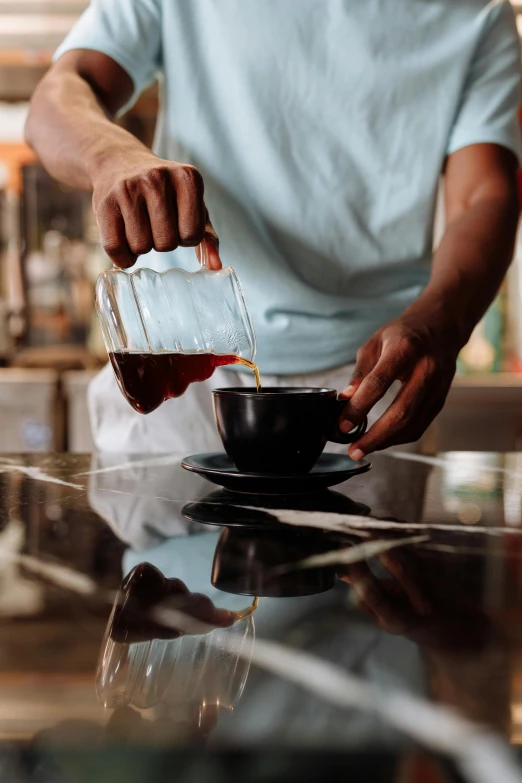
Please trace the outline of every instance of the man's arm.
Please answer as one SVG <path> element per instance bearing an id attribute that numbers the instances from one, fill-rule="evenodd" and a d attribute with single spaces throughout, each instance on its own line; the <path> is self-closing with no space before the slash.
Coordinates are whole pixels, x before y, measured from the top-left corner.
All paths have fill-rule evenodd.
<path id="1" fill-rule="evenodd" d="M 403 315 L 377 332 L 358 352 L 356 367 L 346 394 L 349 400 L 341 427 L 347 432 L 365 416 L 397 379 L 402 385 L 392 405 L 356 444 L 351 445 L 350 454 L 356 459 L 370 452 L 419 439 L 442 408 L 455 372 L 458 353 L 468 340 L 474 328 L 494 298 L 511 261 L 518 222 L 519 208 L 515 156 L 505 148 L 492 144 L 477 144 L 458 150 L 448 158 L 445 172 L 446 232 L 434 256 L 430 281 L 418 300 L 407 309 Z"/>
<path id="2" fill-rule="evenodd" d="M 474 328 L 496 295 L 512 259 L 519 215 L 517 175 L 518 164 L 514 155 L 506 149 L 492 144 L 477 144 L 455 152 L 448 159 L 445 171 L 445 201 L 447 229 L 434 257 L 431 278 L 419 304 L 424 307 L 431 302 L 434 307 L 439 301 L 446 304 L 448 315 L 458 331 L 458 341 L 463 348 Z"/>
<path id="3" fill-rule="evenodd" d="M 26 139 L 51 175 L 71 186 L 93 191 L 93 207 L 101 231 L 103 246 L 114 263 L 123 268 L 131 266 L 139 256 L 154 248 L 159 251 L 174 250 L 178 245 L 197 246 L 203 238 L 207 239 L 209 263 L 212 268 L 220 268 L 217 238 L 210 224 L 203 197 L 203 182 L 200 174 L 194 167 L 160 159 L 128 132 L 114 123 L 111 118 L 126 104 L 133 92 L 133 83 L 126 71 L 111 58 L 100 52 L 88 50 L 73 50 L 63 55 L 41 81 L 33 96 L 26 128 Z"/>

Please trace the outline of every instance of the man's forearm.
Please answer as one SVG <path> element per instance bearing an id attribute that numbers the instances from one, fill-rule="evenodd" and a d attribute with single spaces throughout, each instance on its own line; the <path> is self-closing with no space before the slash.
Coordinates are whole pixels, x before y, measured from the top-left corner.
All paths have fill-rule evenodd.
<path id="1" fill-rule="evenodd" d="M 448 328 L 455 329 L 455 338 L 461 348 L 467 342 L 474 328 L 496 295 L 511 261 L 518 222 L 518 200 L 515 192 L 510 198 L 484 198 L 472 205 L 449 225 L 441 243 L 434 256 L 430 281 L 420 298 L 411 308 L 417 312 L 440 312 L 441 317 L 448 321 Z"/>
<path id="2" fill-rule="evenodd" d="M 112 122 L 103 109 L 90 86 L 79 74 L 68 71 L 55 74 L 49 73 L 42 81 L 34 93 L 26 126 L 26 139 L 35 150 L 43 164 L 52 176 L 71 186 L 88 190 L 92 189 L 95 176 L 108 160 L 115 165 L 120 158 L 128 166 L 134 156 L 142 154 L 148 150 L 133 136 Z"/>

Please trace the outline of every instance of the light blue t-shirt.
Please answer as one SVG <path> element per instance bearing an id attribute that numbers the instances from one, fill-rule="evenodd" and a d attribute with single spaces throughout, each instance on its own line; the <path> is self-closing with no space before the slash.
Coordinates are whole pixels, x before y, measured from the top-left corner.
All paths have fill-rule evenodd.
<path id="1" fill-rule="evenodd" d="M 154 149 L 160 157 L 196 164 L 204 176 L 208 209 L 220 238 L 222 259 L 236 268 L 244 287 L 258 339 L 258 364 L 265 373 L 300 373 L 330 368 L 353 360 L 359 346 L 380 326 L 403 311 L 420 293 L 430 274 L 434 209 L 439 176 L 445 157 L 463 146 L 483 142 L 499 143 L 519 154 L 518 108 L 521 55 L 514 15 L 508 1 L 460 0 L 94 0 L 55 55 L 76 48 L 94 49 L 109 55 L 129 73 L 135 85 L 134 99 L 159 74 L 163 74 L 163 102 Z M 196 270 L 193 250 L 152 255 L 139 261 L 160 270 L 172 265 Z"/>

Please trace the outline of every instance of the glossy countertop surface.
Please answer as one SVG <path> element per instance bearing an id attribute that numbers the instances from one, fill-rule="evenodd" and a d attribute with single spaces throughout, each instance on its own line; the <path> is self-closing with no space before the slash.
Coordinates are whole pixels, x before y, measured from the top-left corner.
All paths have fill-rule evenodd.
<path id="1" fill-rule="evenodd" d="M 321 494 L 285 496 L 251 495 L 228 492 L 181 468 L 181 455 L 13 455 L 0 457 L 0 780 L 7 783 L 81 781 L 152 781 L 323 779 L 325 770 L 357 780 L 402 783 L 457 781 L 522 781 L 522 487 L 522 454 L 451 453 L 428 457 L 399 452 L 374 456 L 372 470 Z"/>

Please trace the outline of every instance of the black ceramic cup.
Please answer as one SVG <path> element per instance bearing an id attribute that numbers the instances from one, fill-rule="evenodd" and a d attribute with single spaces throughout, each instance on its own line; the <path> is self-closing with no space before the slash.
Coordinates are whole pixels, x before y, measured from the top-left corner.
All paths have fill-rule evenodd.
<path id="1" fill-rule="evenodd" d="M 358 439 L 365 432 L 367 421 L 363 422 L 349 434 L 342 433 L 337 425 L 347 399 L 338 399 L 336 390 L 321 388 L 264 388 L 260 393 L 252 388 L 237 387 L 218 389 L 213 391 L 217 426 L 226 451 L 240 472 L 249 473 L 294 474 L 307 473 L 312 469 L 329 441 L 348 444 Z"/>

